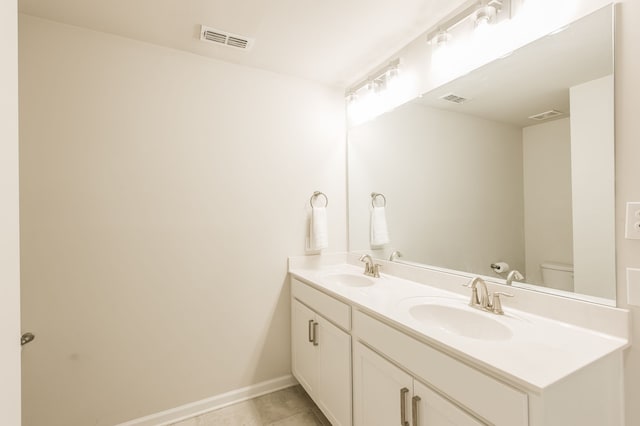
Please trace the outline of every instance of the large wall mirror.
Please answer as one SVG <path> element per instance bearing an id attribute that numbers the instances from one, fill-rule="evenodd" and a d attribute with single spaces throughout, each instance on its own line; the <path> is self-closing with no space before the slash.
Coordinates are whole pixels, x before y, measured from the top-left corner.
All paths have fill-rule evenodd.
<path id="1" fill-rule="evenodd" d="M 366 251 L 386 260 L 395 249 L 403 253 L 399 261 L 504 279 L 508 270 L 518 270 L 526 277 L 518 285 L 568 296 L 575 295 L 605 304 L 615 304 L 614 161 L 613 60 L 613 6 L 608 6 L 569 25 L 366 123 L 348 130 L 349 242 L 351 251 Z M 390 243 L 373 249 L 370 242 L 371 192 L 385 194 L 385 210 Z M 495 265 L 509 264 L 504 272 L 496 272 Z"/>

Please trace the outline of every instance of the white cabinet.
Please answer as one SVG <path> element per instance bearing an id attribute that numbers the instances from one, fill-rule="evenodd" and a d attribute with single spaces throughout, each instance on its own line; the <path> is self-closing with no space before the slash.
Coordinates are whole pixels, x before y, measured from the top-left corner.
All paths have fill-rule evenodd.
<path id="1" fill-rule="evenodd" d="M 292 360 L 292 373 L 334 426 L 350 426 L 352 422 L 351 407 L 352 402 L 351 379 L 351 338 L 349 334 L 333 324 L 326 317 L 310 308 L 318 308 L 312 303 L 316 297 L 321 298 L 326 295 L 312 293 L 316 291 L 308 288 L 304 290 L 303 294 L 297 294 L 309 307 L 296 298 L 296 292 L 292 290 Z M 304 284 L 294 282 L 294 286 Z M 322 309 L 322 302 L 317 305 Z"/>
<path id="2" fill-rule="evenodd" d="M 393 365 L 359 343 L 354 343 L 353 380 L 354 406 L 354 426 L 394 425 L 399 424 L 401 418 L 406 419 L 406 406 L 413 380 L 411 376 Z"/>
<path id="3" fill-rule="evenodd" d="M 352 424 L 351 405 L 351 337 L 330 323 L 318 314 L 316 320 L 318 324 L 316 337 L 317 345 L 317 379 L 316 386 L 317 402 L 319 406 L 334 426 L 346 426 Z"/>
<path id="4" fill-rule="evenodd" d="M 380 354 L 400 366 L 414 377 L 428 384 L 450 400 L 489 423 L 498 426 L 529 426 L 528 413 L 528 399 L 527 394 L 491 377 L 472 367 L 455 359 L 424 343 L 413 338 L 362 312 L 354 311 L 353 320 L 353 335 Z M 463 425 L 483 423 L 459 423 Z M 425 412 L 424 408 L 418 412 Z"/>
<path id="5" fill-rule="evenodd" d="M 354 397 L 354 426 L 383 426 L 399 424 L 403 426 L 470 426 L 480 426 L 484 424 L 464 411 L 459 407 L 441 396 L 420 382 L 404 371 L 360 343 L 354 343 L 353 377 Z"/>
<path id="6" fill-rule="evenodd" d="M 382 292 L 371 292 L 369 302 L 359 292 L 357 302 L 350 299 L 355 292 L 335 293 L 319 285 L 310 285 L 292 278 L 292 370 L 294 375 L 335 426 L 352 425 L 359 426 L 442 426 L 565 426 L 570 425 L 593 426 L 624 424 L 621 378 L 623 366 L 622 351 L 615 351 L 541 388 L 515 377 L 503 374 L 496 368 L 470 359 L 402 324 L 385 314 L 387 300 Z M 503 350 L 507 343 L 497 342 L 492 350 Z M 552 352 L 544 356 L 553 362 Z"/>
<path id="7" fill-rule="evenodd" d="M 307 392 L 311 394 L 315 392 L 315 384 L 317 381 L 317 351 L 313 344 L 313 330 L 316 318 L 315 312 L 312 311 L 304 305 L 294 299 L 292 305 L 292 371 L 294 375 Z"/>
<path id="8" fill-rule="evenodd" d="M 414 395 L 412 398 L 412 416 L 414 412 L 418 420 L 412 424 L 418 426 L 481 426 L 485 424 L 464 411 L 459 407 L 446 399 L 417 380 L 414 380 Z"/>

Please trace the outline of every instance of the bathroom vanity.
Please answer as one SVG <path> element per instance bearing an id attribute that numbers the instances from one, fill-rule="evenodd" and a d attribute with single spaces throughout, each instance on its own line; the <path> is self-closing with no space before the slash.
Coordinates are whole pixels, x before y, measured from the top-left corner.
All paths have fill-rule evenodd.
<path id="1" fill-rule="evenodd" d="M 504 316 L 468 307 L 470 290 L 462 286 L 469 281 L 469 276 L 383 262 L 381 278 L 366 277 L 355 254 L 290 258 L 292 330 L 292 372 L 334 426 L 384 426 L 400 424 L 405 426 L 474 425 L 532 426 L 575 425 L 623 425 L 622 350 L 628 346 L 628 311 L 512 288 L 513 297 L 504 302 Z M 489 283 L 489 291 L 504 291 L 504 287 Z M 535 309 L 542 299 L 544 305 Z"/>
<path id="2" fill-rule="evenodd" d="M 375 276 L 374 261 L 382 265 L 380 278 L 365 276 L 365 267 L 355 254 L 310 256 L 290 259 L 292 315 L 292 372 L 334 425 L 381 426 L 497 425 L 502 426 L 612 426 L 624 424 L 622 352 L 629 344 L 629 312 L 612 307 L 616 297 L 614 150 L 614 7 L 609 5 L 446 82 L 372 120 L 353 121 L 348 134 L 348 201 L 349 249 L 365 255 L 368 272 Z M 388 206 L 388 226 L 394 240 L 382 247 L 371 237 L 372 210 Z M 484 297 L 481 308 L 494 300 L 492 311 L 474 309 L 480 303 L 465 285 L 481 275 L 489 293 L 506 292 L 502 316 L 498 298 Z M 431 75 L 443 70 L 432 52 Z"/>

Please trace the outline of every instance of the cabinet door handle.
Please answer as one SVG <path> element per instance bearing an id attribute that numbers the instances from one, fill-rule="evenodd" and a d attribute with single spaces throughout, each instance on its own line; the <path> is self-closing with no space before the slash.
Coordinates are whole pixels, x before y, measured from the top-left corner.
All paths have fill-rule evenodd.
<path id="1" fill-rule="evenodd" d="M 317 335 L 317 328 L 318 324 L 319 323 L 315 322 L 313 324 L 313 344 L 314 346 L 318 346 Z"/>
<path id="2" fill-rule="evenodd" d="M 406 395 L 409 391 L 409 389 L 405 387 L 400 390 L 400 402 L 401 422 L 401 426 L 409 426 L 409 422 L 406 419 Z"/>
<path id="3" fill-rule="evenodd" d="M 313 343 L 314 339 L 312 336 L 312 328 L 314 321 L 313 319 L 312 319 L 308 321 L 308 341 Z"/>
<path id="4" fill-rule="evenodd" d="M 412 399 L 412 418 L 413 426 L 418 426 L 418 404 L 421 400 L 422 399 L 418 396 L 414 396 Z"/>

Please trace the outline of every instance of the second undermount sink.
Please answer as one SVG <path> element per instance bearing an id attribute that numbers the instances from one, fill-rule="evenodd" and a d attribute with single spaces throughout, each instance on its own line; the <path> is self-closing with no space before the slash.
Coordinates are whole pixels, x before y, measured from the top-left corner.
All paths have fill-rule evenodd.
<path id="1" fill-rule="evenodd" d="M 457 335 L 480 340 L 509 340 L 512 336 L 512 332 L 510 328 L 491 316 L 494 314 L 473 309 L 460 302 L 434 300 L 434 302 L 421 303 L 413 305 L 409 309 L 409 313 L 411 317 L 426 326 L 442 329 L 450 333 Z"/>
<path id="2" fill-rule="evenodd" d="M 374 279 L 363 275 L 359 275 L 346 273 L 333 273 L 327 275 L 323 277 L 323 280 L 329 283 L 341 285 L 349 287 L 364 287 L 371 286 L 375 283 Z"/>

